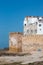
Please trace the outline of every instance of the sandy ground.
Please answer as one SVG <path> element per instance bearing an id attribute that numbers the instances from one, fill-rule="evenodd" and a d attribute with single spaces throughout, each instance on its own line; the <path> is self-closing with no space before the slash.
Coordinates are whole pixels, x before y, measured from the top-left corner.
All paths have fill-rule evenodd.
<path id="1" fill-rule="evenodd" d="M 26 64 L 38 61 L 43 61 L 43 52 L 32 52 L 31 51 L 32 55 L 28 55 L 20 56 L 0 56 L 0 64 L 7 63 L 19 62 L 23 62 L 20 64 Z"/>

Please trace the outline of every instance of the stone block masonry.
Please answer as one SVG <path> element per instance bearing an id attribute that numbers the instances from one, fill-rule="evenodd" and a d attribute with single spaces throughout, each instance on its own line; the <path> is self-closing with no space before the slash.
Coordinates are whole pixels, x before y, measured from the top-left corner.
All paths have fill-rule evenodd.
<path id="1" fill-rule="evenodd" d="M 9 38 L 9 51 L 16 52 L 27 52 L 25 53 L 29 52 L 28 53 L 32 51 L 43 51 L 43 35 L 27 35 L 25 36 L 21 33 L 10 33 Z"/>

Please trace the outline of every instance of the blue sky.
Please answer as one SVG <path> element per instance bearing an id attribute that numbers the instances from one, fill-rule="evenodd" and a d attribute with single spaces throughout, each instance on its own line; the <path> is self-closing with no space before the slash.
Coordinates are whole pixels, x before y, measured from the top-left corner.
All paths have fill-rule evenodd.
<path id="1" fill-rule="evenodd" d="M 8 47 L 9 43 L 9 32 L 23 32 L 23 21 L 25 16 L 43 16 L 43 0 L 0 0 L 0 48 L 3 48 Z"/>

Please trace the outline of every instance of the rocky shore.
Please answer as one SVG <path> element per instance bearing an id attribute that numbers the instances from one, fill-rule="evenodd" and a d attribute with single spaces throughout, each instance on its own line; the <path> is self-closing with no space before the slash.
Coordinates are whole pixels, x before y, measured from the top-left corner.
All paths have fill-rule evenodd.
<path id="1" fill-rule="evenodd" d="M 24 55 L 22 56 L 23 55 L 17 56 L 18 55 L 12 56 L 7 56 L 3 55 L 5 56 L 0 56 L 0 65 L 43 65 L 43 52 L 31 52 L 31 54 Z"/>

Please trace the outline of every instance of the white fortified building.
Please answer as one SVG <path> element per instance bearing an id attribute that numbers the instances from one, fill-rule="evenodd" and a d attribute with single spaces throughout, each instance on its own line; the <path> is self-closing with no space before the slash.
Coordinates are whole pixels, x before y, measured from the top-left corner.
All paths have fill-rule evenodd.
<path id="1" fill-rule="evenodd" d="M 25 16 L 23 27 L 24 25 L 24 33 L 23 31 L 24 35 L 30 35 L 33 34 L 31 35 L 37 34 L 35 35 L 39 34 L 39 35 L 43 34 L 43 17 L 39 17 L 31 16 L 27 16 L 26 18 Z"/>

